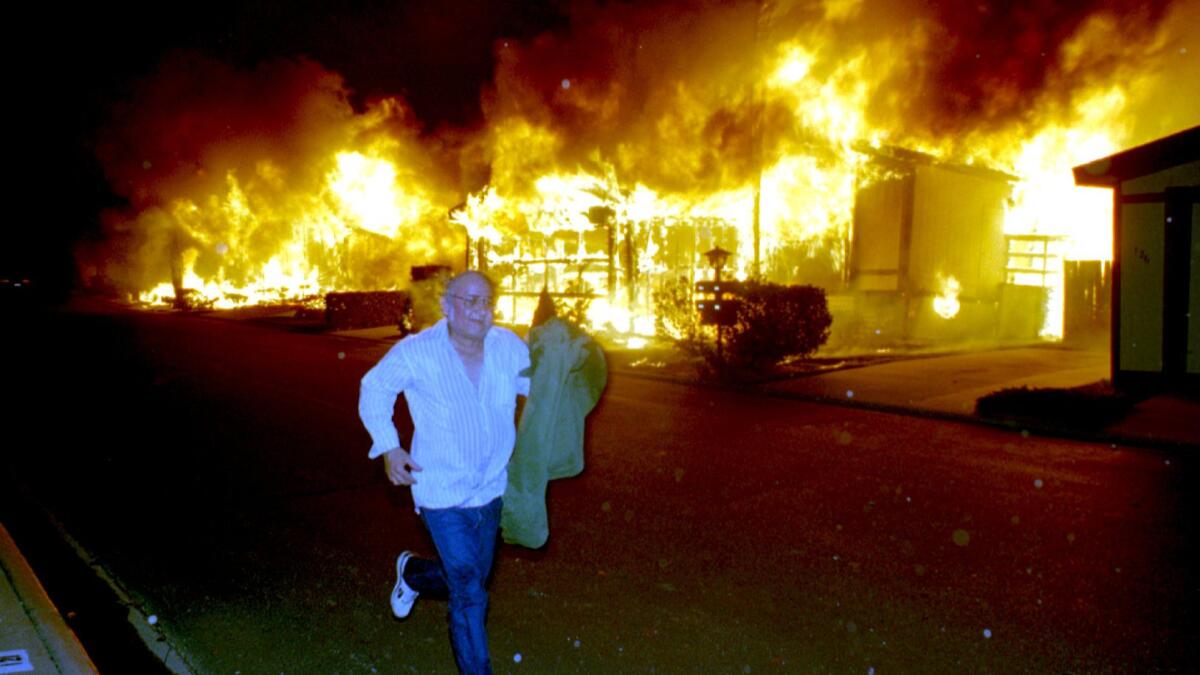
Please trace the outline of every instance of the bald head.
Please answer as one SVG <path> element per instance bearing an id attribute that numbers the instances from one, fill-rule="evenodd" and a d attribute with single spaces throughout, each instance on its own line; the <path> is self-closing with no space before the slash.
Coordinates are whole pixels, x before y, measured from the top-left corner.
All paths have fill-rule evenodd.
<path id="1" fill-rule="evenodd" d="M 495 286 L 491 279 L 485 275 L 475 270 L 467 270 L 454 276 L 447 283 L 443 295 L 445 297 L 457 295 L 461 295 L 464 288 L 468 286 L 473 286 L 480 283 L 485 285 L 489 293 L 494 297 L 495 291 Z"/>

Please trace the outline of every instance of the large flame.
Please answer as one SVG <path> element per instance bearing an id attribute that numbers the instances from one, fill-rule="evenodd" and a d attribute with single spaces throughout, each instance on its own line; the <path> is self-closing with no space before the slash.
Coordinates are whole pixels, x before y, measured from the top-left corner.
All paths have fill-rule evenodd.
<path id="1" fill-rule="evenodd" d="M 523 290 L 499 304 L 502 320 L 528 322 L 542 285 L 586 304 L 590 321 L 625 333 L 653 332 L 652 286 L 659 280 L 710 276 L 702 253 L 715 245 L 735 252 L 725 274 L 824 285 L 833 294 L 844 288 L 857 191 L 872 180 L 870 154 L 886 147 L 910 148 L 947 161 L 993 168 L 1016 176 L 1004 232 L 1054 242 L 1047 273 L 1010 281 L 1047 287 L 1051 300 L 1044 334 L 1061 335 L 1062 259 L 1109 259 L 1112 251 L 1110 193 L 1074 187 L 1070 167 L 1200 122 L 1195 26 L 1200 17 L 1196 0 L 1149 4 L 1118 0 L 1046 12 L 1038 2 L 1002 15 L 980 4 L 829 0 L 822 2 L 669 3 L 581 8 L 567 26 L 529 40 L 497 43 L 495 77 L 483 95 L 483 122 L 477 131 L 424 135 L 400 98 L 383 99 L 358 112 L 350 107 L 341 77 L 310 61 L 277 61 L 245 73 L 194 55 L 169 61 L 117 112 L 100 149 L 111 181 L 130 207 L 109 215 L 109 241 L 81 256 L 93 276 L 148 299 L 177 297 L 182 288 L 218 306 L 314 295 L 325 290 L 403 286 L 409 265 L 463 261 L 492 270 Z M 939 314 L 958 312 L 957 279 L 940 288 Z"/>

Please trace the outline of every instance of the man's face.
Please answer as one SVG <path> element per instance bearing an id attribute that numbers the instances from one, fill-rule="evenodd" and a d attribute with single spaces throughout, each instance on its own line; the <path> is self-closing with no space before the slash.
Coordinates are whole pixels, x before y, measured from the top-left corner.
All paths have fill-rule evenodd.
<path id="1" fill-rule="evenodd" d="M 452 334 L 470 339 L 483 339 L 493 324 L 494 299 L 489 286 L 483 279 L 473 276 L 468 276 L 458 280 L 443 299 L 443 308 Z"/>

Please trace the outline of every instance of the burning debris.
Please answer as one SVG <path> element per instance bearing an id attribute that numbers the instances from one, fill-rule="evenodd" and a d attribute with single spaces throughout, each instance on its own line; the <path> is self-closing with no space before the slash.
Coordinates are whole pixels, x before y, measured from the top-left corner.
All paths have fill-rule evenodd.
<path id="1" fill-rule="evenodd" d="M 1108 192 L 1074 187 L 1071 166 L 1200 119 L 1194 84 L 1197 3 L 1110 0 L 1054 9 L 1033 2 L 1005 5 L 828 0 L 824 2 L 683 3 L 572 5 L 563 26 L 529 39 L 496 41 L 492 82 L 481 91 L 482 119 L 477 128 L 426 130 L 399 95 L 356 105 L 342 76 L 309 59 L 270 60 L 247 72 L 195 53 L 174 54 L 115 110 L 96 148 L 112 186 L 129 204 L 106 215 L 106 238 L 78 253 L 85 278 L 150 302 L 190 301 L 219 307 L 319 296 L 329 291 L 402 288 L 413 264 L 470 265 L 501 277 L 509 293 L 498 305 L 501 321 L 527 324 L 542 289 L 578 305 L 595 327 L 643 337 L 655 331 L 654 291 L 664 284 L 707 278 L 702 252 L 717 246 L 731 251 L 731 276 L 820 286 L 829 292 L 835 336 L 885 345 L 950 337 L 1062 335 L 1063 261 L 1112 257 Z M 1006 320 L 1033 315 L 1037 325 L 1015 327 Z M 1170 110 L 1158 99 L 1173 91 Z"/>

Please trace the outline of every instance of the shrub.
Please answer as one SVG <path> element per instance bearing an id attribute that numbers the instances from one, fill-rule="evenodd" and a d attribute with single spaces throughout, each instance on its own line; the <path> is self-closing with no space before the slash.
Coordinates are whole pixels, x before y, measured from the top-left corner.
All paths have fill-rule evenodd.
<path id="1" fill-rule="evenodd" d="M 976 413 L 982 417 L 1019 422 L 1029 422 L 1080 429 L 1099 429 L 1118 421 L 1131 411 L 1137 399 L 1128 393 L 1115 389 L 1107 380 L 1069 388 L 1032 388 L 1026 387 L 1006 388 L 979 398 L 976 403 Z"/>
<path id="2" fill-rule="evenodd" d="M 791 286 L 755 281 L 746 282 L 737 313 L 737 323 L 726 329 L 725 357 L 729 364 L 738 367 L 762 368 L 776 365 L 787 357 L 803 357 L 812 353 L 828 339 L 832 320 L 823 289 L 807 285 Z"/>
<path id="3" fill-rule="evenodd" d="M 704 358 L 710 375 L 731 375 L 729 369 L 769 368 L 789 357 L 804 357 L 816 350 L 828 339 L 832 321 L 823 289 L 811 286 L 786 286 L 763 282 L 745 282 L 734 325 L 723 328 L 722 338 L 724 345 L 721 354 L 717 353 L 714 327 L 701 325 L 693 294 L 693 285 L 683 277 L 663 284 L 653 294 L 656 316 L 656 334 L 672 341 L 681 352 Z"/>

